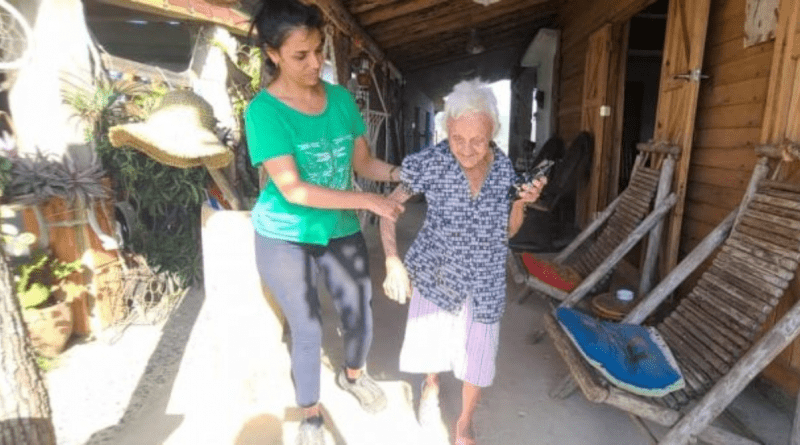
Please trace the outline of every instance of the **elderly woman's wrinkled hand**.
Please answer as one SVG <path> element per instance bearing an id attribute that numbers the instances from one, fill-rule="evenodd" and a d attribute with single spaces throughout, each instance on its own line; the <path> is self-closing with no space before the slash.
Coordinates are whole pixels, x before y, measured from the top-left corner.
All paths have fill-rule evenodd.
<path id="1" fill-rule="evenodd" d="M 390 257 L 386 259 L 386 278 L 383 284 L 384 291 L 388 298 L 404 305 L 411 295 L 411 286 L 409 277 L 406 269 L 401 260 L 397 257 Z"/>
<path id="2" fill-rule="evenodd" d="M 542 190 L 547 183 L 547 177 L 541 177 L 536 179 L 531 183 L 522 185 L 519 192 L 519 200 L 526 203 L 532 203 L 538 200 L 541 194 Z"/>

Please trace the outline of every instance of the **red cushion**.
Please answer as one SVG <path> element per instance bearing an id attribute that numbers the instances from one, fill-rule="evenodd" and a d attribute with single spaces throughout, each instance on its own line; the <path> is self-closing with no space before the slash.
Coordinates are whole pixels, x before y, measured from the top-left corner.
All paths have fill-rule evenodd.
<path id="1" fill-rule="evenodd" d="M 527 253 L 522 253 L 522 260 L 528 272 L 543 282 L 547 284 L 567 292 L 571 291 L 576 287 L 578 283 L 574 281 L 576 277 L 571 278 L 562 273 L 551 263 L 537 259 L 534 255 Z"/>

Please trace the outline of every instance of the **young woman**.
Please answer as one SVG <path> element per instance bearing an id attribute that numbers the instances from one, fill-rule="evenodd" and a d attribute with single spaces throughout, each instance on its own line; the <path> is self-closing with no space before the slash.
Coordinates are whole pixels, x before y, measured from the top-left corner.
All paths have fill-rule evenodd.
<path id="1" fill-rule="evenodd" d="M 399 169 L 372 157 L 365 138 L 365 126 L 354 100 L 345 88 L 321 81 L 323 35 L 321 29 L 323 22 L 319 8 L 292 0 L 269 0 L 263 4 L 253 20 L 272 80 L 250 103 L 245 115 L 246 133 L 252 164 L 264 169 L 269 179 L 252 211 L 252 218 L 256 233 L 256 257 L 260 274 L 281 307 L 290 328 L 292 369 L 297 403 L 304 411 L 298 442 L 302 444 L 323 444 L 322 423 L 318 402 L 320 395 L 320 350 L 322 338 L 320 307 L 316 286 L 318 274 L 322 277 L 334 300 L 343 328 L 345 362 L 336 382 L 357 398 L 366 411 L 375 412 L 385 408 L 386 399 L 382 390 L 363 369 L 372 339 L 371 285 L 366 245 L 354 209 L 366 209 L 393 222 L 403 210 L 403 205 L 380 195 L 353 191 L 352 172 L 375 181 L 399 181 Z"/>
<path id="2" fill-rule="evenodd" d="M 414 194 L 424 193 L 428 206 L 424 223 L 406 256 L 404 265 L 397 255 L 394 220 L 388 217 L 381 220 L 381 234 L 386 256 L 387 277 L 383 285 L 388 297 L 402 303 L 411 298 L 404 340 L 400 355 L 400 369 L 405 372 L 426 374 L 419 407 L 419 420 L 423 427 L 440 424 L 438 372 L 450 371 L 463 382 L 462 410 L 455 427 L 455 444 L 474 445 L 472 421 L 482 387 L 490 386 L 494 378 L 501 317 L 505 307 L 507 239 L 520 229 L 525 204 L 536 201 L 547 179 L 540 179 L 523 186 L 518 200 L 510 203 L 509 190 L 516 180 L 510 160 L 491 142 L 499 130 L 496 100 L 488 85 L 477 81 L 464 81 L 455 86 L 453 92 L 445 98 L 444 121 L 449 139 L 405 158 L 402 164 L 401 185 L 389 196 L 403 203 Z"/>

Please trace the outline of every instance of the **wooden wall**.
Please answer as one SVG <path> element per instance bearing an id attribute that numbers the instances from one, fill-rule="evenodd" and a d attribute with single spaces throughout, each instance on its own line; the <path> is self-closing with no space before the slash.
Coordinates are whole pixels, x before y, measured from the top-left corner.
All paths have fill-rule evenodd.
<path id="1" fill-rule="evenodd" d="M 581 109 L 583 94 L 584 73 L 589 35 L 608 22 L 625 22 L 636 13 L 656 0 L 619 0 L 615 1 L 571 0 L 565 3 L 557 15 L 562 31 L 560 76 L 557 132 L 567 144 L 581 131 Z"/>
<path id="2" fill-rule="evenodd" d="M 686 205 L 681 240 L 681 257 L 685 255 L 737 205 L 742 197 L 756 159 L 754 146 L 759 142 L 775 40 L 744 49 L 744 28 L 746 0 L 712 0 L 703 72 L 711 77 L 701 84 L 694 143 L 687 187 Z M 623 20 L 645 6 L 647 2 L 629 0 L 609 11 L 612 1 L 596 2 L 577 0 L 568 2 L 560 15 L 563 39 L 561 65 L 558 134 L 568 142 L 580 131 L 583 76 L 588 34 L 610 20 Z M 763 374 L 793 394 L 800 388 L 800 341 L 796 341 Z M 800 298 L 800 284 L 796 279 L 773 317 L 773 321 Z"/>

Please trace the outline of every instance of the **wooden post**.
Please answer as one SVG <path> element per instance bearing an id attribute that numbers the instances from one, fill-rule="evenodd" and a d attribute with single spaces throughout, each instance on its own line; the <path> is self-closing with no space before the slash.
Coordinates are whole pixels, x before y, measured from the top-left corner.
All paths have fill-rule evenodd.
<path id="1" fill-rule="evenodd" d="M 793 426 L 790 438 L 790 445 L 800 445 L 800 391 L 798 391 L 797 404 L 795 411 Z"/>
<path id="2" fill-rule="evenodd" d="M 658 253 L 660 249 L 664 223 L 662 219 L 656 225 L 650 233 L 646 253 L 645 260 L 641 270 L 642 274 L 638 291 L 638 295 L 645 295 L 651 289 L 657 265 Z M 669 156 L 664 161 L 664 165 L 662 165 L 661 175 L 655 198 L 654 207 L 658 206 L 666 196 L 670 189 L 675 163 L 675 157 Z"/>
<path id="3" fill-rule="evenodd" d="M 717 248 L 728 235 L 733 225 L 738 209 L 729 214 L 715 229 L 704 238 L 702 242 L 671 271 L 647 297 L 642 301 L 623 319 L 622 323 L 640 324 L 668 296 Z"/>
<path id="4" fill-rule="evenodd" d="M 725 376 L 721 378 L 699 403 L 676 424 L 661 441 L 660 445 L 682 445 L 688 443 L 693 437 L 697 437 L 730 403 L 756 375 L 760 372 L 788 345 L 795 339 L 800 331 L 800 302 L 798 302 L 743 356 Z"/>
<path id="5" fill-rule="evenodd" d="M 663 218 L 666 213 L 677 202 L 677 196 L 672 192 L 650 215 L 641 222 L 637 227 L 590 275 L 584 279 L 582 283 L 572 291 L 567 299 L 560 304 L 564 307 L 570 307 L 586 295 L 596 284 L 601 279 L 624 257 L 653 226 Z"/>

